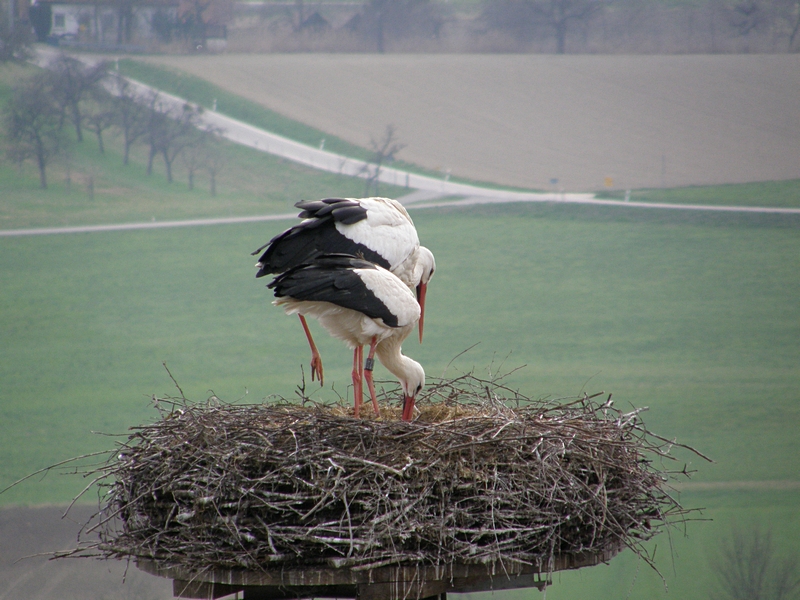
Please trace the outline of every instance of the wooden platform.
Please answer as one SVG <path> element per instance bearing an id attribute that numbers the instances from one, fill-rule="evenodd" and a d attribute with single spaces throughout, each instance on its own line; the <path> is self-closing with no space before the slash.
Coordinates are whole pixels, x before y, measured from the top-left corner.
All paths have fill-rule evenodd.
<path id="1" fill-rule="evenodd" d="M 550 569 L 519 564 L 471 565 L 459 564 L 437 567 L 391 566 L 362 570 L 355 568 L 316 567 L 305 569 L 266 569 L 262 571 L 219 570 L 195 575 L 178 568 L 163 567 L 154 561 L 138 560 L 137 567 L 150 574 L 173 579 L 173 596 L 183 598 L 214 599 L 242 592 L 244 600 L 282 600 L 321 597 L 366 600 L 413 600 L 444 599 L 447 593 L 461 593 L 534 587 L 543 590 L 548 583 L 548 570 L 552 572 L 596 565 L 611 560 L 619 551 L 619 547 L 595 553 L 556 556 Z"/>

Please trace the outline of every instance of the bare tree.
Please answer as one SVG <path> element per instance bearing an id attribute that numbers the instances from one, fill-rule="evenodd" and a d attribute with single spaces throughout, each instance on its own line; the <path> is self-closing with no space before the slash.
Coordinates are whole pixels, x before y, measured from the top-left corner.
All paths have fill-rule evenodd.
<path id="1" fill-rule="evenodd" d="M 794 52 L 800 50 L 800 0 L 773 0 L 773 8 L 775 12 L 776 21 L 776 29 L 788 38 L 788 42 L 786 48 L 787 52 Z"/>
<path id="2" fill-rule="evenodd" d="M 84 116 L 86 128 L 93 132 L 97 138 L 100 153 L 104 155 L 104 144 L 103 133 L 117 123 L 117 117 L 115 105 L 115 99 L 108 94 L 105 90 L 97 89 L 93 95 L 93 101 L 90 105 Z"/>
<path id="3" fill-rule="evenodd" d="M 765 532 L 756 527 L 748 531 L 737 528 L 733 529 L 728 539 L 723 543 L 716 556 L 710 561 L 719 581 L 720 593 L 714 596 L 717 600 L 795 600 L 800 597 L 800 561 L 796 553 L 786 556 L 778 556 L 769 531 Z"/>
<path id="4" fill-rule="evenodd" d="M 354 23 L 356 29 L 360 29 L 364 35 L 374 38 L 377 52 L 385 53 L 387 36 L 402 37 L 413 35 L 429 37 L 438 35 L 444 21 L 437 7 L 428 0 L 368 0 L 365 4 L 362 12 Z"/>
<path id="5" fill-rule="evenodd" d="M 132 41 L 135 17 L 135 13 L 134 8 L 139 0 L 112 0 L 117 9 L 117 37 L 116 44 L 129 43 Z"/>
<path id="6" fill-rule="evenodd" d="M 196 142 L 186 146 L 181 154 L 182 163 L 187 167 L 188 185 L 190 190 L 194 189 L 194 176 L 197 171 L 204 170 L 210 174 L 211 196 L 216 195 L 216 176 L 224 164 L 218 147 L 219 143 L 219 131 L 211 128 L 197 130 L 197 137 Z"/>
<path id="7" fill-rule="evenodd" d="M 107 63 L 102 61 L 92 66 L 87 66 L 79 60 L 64 54 L 62 54 L 51 63 L 50 68 L 52 72 L 52 93 L 62 112 L 62 123 L 65 118 L 69 117 L 75 128 L 77 140 L 82 142 L 82 102 L 91 92 L 96 91 L 107 74 Z"/>
<path id="8" fill-rule="evenodd" d="M 305 14 L 304 0 L 295 0 L 295 11 L 297 15 L 296 22 L 293 23 L 293 27 L 296 32 L 301 30 L 306 17 Z"/>
<path id="9" fill-rule="evenodd" d="M 197 131 L 201 109 L 185 103 L 178 109 L 164 105 L 161 101 L 158 94 L 154 92 L 151 96 L 148 106 L 147 132 L 146 136 L 149 146 L 147 174 L 151 176 L 154 157 L 160 154 L 163 159 L 168 182 L 173 182 L 172 167 L 174 161 L 186 148 L 198 143 L 199 136 Z"/>
<path id="10" fill-rule="evenodd" d="M 539 29 L 550 30 L 555 37 L 556 53 L 563 54 L 566 50 L 567 33 L 574 23 L 584 23 L 605 8 L 605 0 L 484 0 L 482 18 L 489 27 L 506 30 L 520 40 L 527 41 L 532 40 Z"/>
<path id="11" fill-rule="evenodd" d="M 206 153 L 205 142 L 202 138 L 199 142 L 188 147 L 181 153 L 181 160 L 187 171 L 187 181 L 189 190 L 194 190 L 194 176 L 196 172 L 203 169 L 205 165 Z"/>
<path id="12" fill-rule="evenodd" d="M 205 50 L 207 41 L 207 17 L 204 13 L 210 8 L 212 4 L 211 0 L 185 0 L 181 5 L 178 16 L 178 30 L 183 38 L 190 46 L 191 50 Z"/>
<path id="13" fill-rule="evenodd" d="M 23 61 L 30 57 L 31 53 L 31 45 L 33 38 L 30 25 L 19 21 L 14 22 L 9 17 L 9 12 L 3 9 L 0 12 L 0 63 L 6 62 L 14 60 L 19 61 Z"/>
<path id="14" fill-rule="evenodd" d="M 52 21 L 52 8 L 50 4 L 40 3 L 38 2 L 29 6 L 29 17 L 35 36 L 37 42 L 45 42 L 47 37 L 50 33 Z"/>
<path id="15" fill-rule="evenodd" d="M 225 156 L 221 150 L 221 138 L 214 135 L 212 144 L 207 148 L 207 152 L 205 165 L 205 169 L 209 176 L 210 193 L 212 197 L 217 195 L 217 176 L 224 168 L 226 164 Z"/>
<path id="16" fill-rule="evenodd" d="M 367 163 L 361 171 L 366 177 L 365 195 L 369 196 L 372 189 L 375 195 L 378 195 L 380 174 L 382 167 L 385 163 L 394 161 L 397 153 L 407 146 L 397 141 L 396 132 L 396 127 L 390 123 L 386 128 L 383 137 L 379 140 L 371 138 L 370 146 L 372 151 L 372 155 Z"/>
<path id="17" fill-rule="evenodd" d="M 135 93 L 133 86 L 123 77 L 116 75 L 113 82 L 114 105 L 115 121 L 118 128 L 123 137 L 123 164 L 128 166 L 130 149 L 135 142 L 145 136 L 148 130 L 148 110 L 144 103 L 144 99 Z"/>
<path id="18" fill-rule="evenodd" d="M 65 149 L 66 141 L 65 136 L 59 126 L 59 111 L 52 99 L 51 90 L 46 74 L 40 74 L 27 80 L 14 90 L 12 97 L 5 107 L 4 118 L 10 157 L 19 164 L 31 157 L 35 160 L 39 171 L 40 185 L 41 189 L 47 189 L 46 168 L 53 158 Z"/>
<path id="19" fill-rule="evenodd" d="M 730 6 L 729 15 L 729 20 L 730 24 L 739 36 L 746 36 L 760 28 L 764 27 L 770 20 L 768 7 L 762 2 L 758 0 L 742 0 Z"/>
<path id="20" fill-rule="evenodd" d="M 161 143 L 162 131 L 168 127 L 167 121 L 170 120 L 161 109 L 159 102 L 159 96 L 157 92 L 152 92 L 150 96 L 147 107 L 146 126 L 145 139 L 149 146 L 148 161 L 146 172 L 148 176 L 152 175 L 153 165 L 154 160 L 161 148 Z"/>
<path id="21" fill-rule="evenodd" d="M 722 10 L 734 35 L 738 37 L 747 39 L 759 34 L 763 35 L 770 34 L 776 51 L 781 40 L 786 40 L 786 51 L 791 52 L 797 50 L 800 39 L 800 0 L 734 0 L 722 5 Z"/>

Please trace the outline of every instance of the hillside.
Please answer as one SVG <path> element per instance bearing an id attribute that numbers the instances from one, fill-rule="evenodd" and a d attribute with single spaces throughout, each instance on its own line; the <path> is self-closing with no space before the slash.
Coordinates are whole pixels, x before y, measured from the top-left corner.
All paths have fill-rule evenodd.
<path id="1" fill-rule="evenodd" d="M 800 55 L 626 56 L 468 55 L 329 55 L 291 54 L 148 57 L 148 62 L 177 68 L 204 78 L 286 116 L 365 148 L 392 123 L 406 147 L 399 155 L 402 160 L 470 179 L 535 189 L 552 189 L 554 184 L 569 191 L 602 190 L 610 177 L 614 188 L 669 187 L 800 178 L 800 119 L 800 94 L 796 94 L 800 71 Z"/>
<path id="2" fill-rule="evenodd" d="M 712 563 L 734 530 L 758 525 L 772 533 L 776 558 L 798 555 L 799 424 L 800 248 L 797 217 L 569 205 L 555 203 L 412 209 L 421 240 L 436 253 L 437 272 L 429 290 L 424 345 L 409 338 L 403 350 L 424 364 L 430 378 L 468 371 L 508 374 L 507 385 L 532 396 L 552 398 L 584 392 L 612 392 L 616 407 L 650 407 L 644 417 L 654 432 L 694 446 L 715 459 L 714 465 L 691 461 L 692 483 L 675 492 L 686 507 L 705 507 L 700 519 L 657 539 L 652 548 L 664 580 L 628 552 L 604 566 L 557 575 L 547 598 L 709 599 L 718 589 Z M 297 322 L 270 305 L 272 294 L 254 276 L 252 251 L 287 226 L 286 221 L 38 236 L 0 237 L 0 375 L 4 418 L 0 423 L 0 489 L 41 468 L 73 456 L 114 447 L 118 435 L 154 419 L 153 396 L 177 393 L 162 364 L 167 364 L 189 399 L 254 403 L 294 397 L 308 359 L 308 345 Z M 288 212 L 297 198 L 363 192 L 363 182 L 318 173 L 251 150 L 224 145 L 228 162 L 218 195 L 211 197 L 204 178 L 189 192 L 183 167 L 172 185 L 159 170 L 146 178 L 141 147 L 129 167 L 123 167 L 113 135 L 103 158 L 93 138 L 75 146 L 71 161 L 54 166 L 51 189 L 40 191 L 29 164 L 19 173 L 13 164 L 0 164 L 0 217 L 4 228 Z M 44 502 L 65 506 L 88 482 L 68 469 L 33 478 L 1 495 L 0 598 L 168 598 L 169 582 L 144 575 L 129 564 L 80 561 L 16 560 L 24 555 L 69 547 L 86 509 L 82 506 L 65 520 Z M 647 191 L 657 199 L 744 204 L 779 193 L 785 206 L 798 206 L 797 180 L 788 182 Z M 326 388 L 305 383 L 317 402 L 348 398 L 352 353 L 311 323 L 326 365 Z M 472 595 L 475 600 L 532 598 L 530 591 Z M 12 85 L 10 73 L 0 73 L 0 101 Z M 84 180 L 89 174 L 96 184 L 90 198 Z"/>

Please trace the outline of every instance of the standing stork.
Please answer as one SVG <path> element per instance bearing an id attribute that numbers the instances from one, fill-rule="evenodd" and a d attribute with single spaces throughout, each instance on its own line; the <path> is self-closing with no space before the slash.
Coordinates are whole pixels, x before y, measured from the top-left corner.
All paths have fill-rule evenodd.
<path id="1" fill-rule="evenodd" d="M 375 357 L 399 379 L 404 393 L 403 420 L 411 421 L 416 396 L 424 387 L 425 375 L 422 365 L 401 353 L 401 344 L 414 328 L 421 314 L 420 307 L 409 288 L 396 276 L 389 271 L 368 261 L 344 254 L 322 255 L 305 264 L 294 267 L 277 276 L 268 286 L 275 291 L 275 306 L 282 306 L 287 314 L 307 315 L 317 319 L 331 335 L 344 341 L 354 352 L 352 377 L 354 386 L 355 417 L 358 417 L 363 398 L 362 380 L 366 381 L 375 413 L 379 413 L 372 373 Z M 364 366 L 362 348 L 369 344 L 369 353 Z"/>
<path id="2" fill-rule="evenodd" d="M 321 255 L 342 253 L 360 257 L 390 271 L 409 287 L 415 289 L 420 308 L 419 327 L 420 343 L 423 336 L 424 310 L 427 285 L 434 273 L 435 265 L 433 254 L 420 244 L 414 224 L 404 207 L 394 199 L 374 197 L 361 199 L 343 198 L 330 198 L 317 201 L 301 201 L 294 205 L 302 211 L 299 216 L 303 221 L 281 233 L 251 254 L 255 255 L 264 250 L 256 266 L 258 270 L 256 277 L 272 274 L 279 274 L 306 263 Z M 312 382 L 317 376 L 323 384 L 322 361 L 304 317 L 298 314 L 312 352 L 311 369 Z"/>

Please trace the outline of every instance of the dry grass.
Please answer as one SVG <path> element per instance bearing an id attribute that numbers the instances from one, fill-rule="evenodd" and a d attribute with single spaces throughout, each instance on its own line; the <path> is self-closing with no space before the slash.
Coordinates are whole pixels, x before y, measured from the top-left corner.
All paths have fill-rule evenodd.
<path id="1" fill-rule="evenodd" d="M 686 519 L 687 512 L 668 493 L 668 482 L 673 473 L 662 468 L 673 444 L 646 431 L 638 410 L 623 414 L 608 399 L 586 396 L 559 402 L 532 401 L 494 380 L 482 380 L 469 373 L 456 379 L 435 381 L 419 400 L 419 412 L 412 424 L 399 420 L 401 393 L 396 389 L 381 393 L 382 416 L 355 420 L 349 407 L 313 405 L 299 388 L 300 403 L 230 405 L 213 398 L 202 404 L 191 404 L 181 397 L 157 400 L 162 417 L 153 424 L 134 428 L 107 462 L 90 472 L 104 489 L 99 514 L 86 526 L 80 547 L 66 554 L 120 558 L 135 557 L 196 572 L 217 569 L 259 570 L 272 567 L 333 566 L 364 570 L 389 565 L 431 565 L 521 563 L 546 571 L 555 556 L 630 547 L 649 561 L 642 544 L 671 523 Z M 99 541 L 90 540 L 90 533 L 99 531 Z"/>

